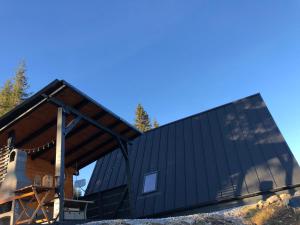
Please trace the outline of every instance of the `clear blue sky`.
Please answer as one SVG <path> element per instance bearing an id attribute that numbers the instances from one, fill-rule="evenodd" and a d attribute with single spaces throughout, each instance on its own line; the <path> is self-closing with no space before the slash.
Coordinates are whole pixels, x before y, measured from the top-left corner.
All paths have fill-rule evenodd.
<path id="1" fill-rule="evenodd" d="M 261 93 L 284 136 L 299 162 L 300 159 L 300 1 L 252 0 L 253 1 L 171 0 L 85 1 L 2 1 L 0 10 L 0 84 L 12 76 L 20 60 L 26 59 L 32 92 L 37 91 L 55 78 L 65 79 L 128 121 L 133 123 L 134 111 L 138 102 L 142 103 L 150 115 L 163 124 L 257 92 Z M 81 175 L 86 176 L 92 171 L 90 166 Z"/>

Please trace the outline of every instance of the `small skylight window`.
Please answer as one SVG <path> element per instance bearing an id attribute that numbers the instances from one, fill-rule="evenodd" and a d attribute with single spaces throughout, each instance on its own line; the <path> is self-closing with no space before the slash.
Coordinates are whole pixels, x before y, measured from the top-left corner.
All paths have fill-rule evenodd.
<path id="1" fill-rule="evenodd" d="M 143 191 L 144 194 L 147 193 L 153 192 L 157 190 L 157 174 L 158 176 L 157 172 L 153 172 L 151 173 L 145 174 L 144 178 L 144 182 Z"/>

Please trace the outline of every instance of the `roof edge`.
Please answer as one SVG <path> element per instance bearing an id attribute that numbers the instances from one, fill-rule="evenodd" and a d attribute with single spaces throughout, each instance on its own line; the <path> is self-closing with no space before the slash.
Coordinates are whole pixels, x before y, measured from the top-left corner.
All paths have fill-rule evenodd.
<path id="1" fill-rule="evenodd" d="M 145 132 L 143 133 L 146 133 L 154 131 L 157 129 L 170 125 L 174 123 L 180 122 L 181 121 L 187 119 L 204 114 L 218 109 L 238 102 L 247 99 L 258 96 L 259 97 L 264 101 L 260 92 L 253 94 L 230 102 L 220 105 L 216 107 L 211 108 L 207 110 L 187 116 L 183 118 L 178 119 L 171 122 L 169 122 L 163 125 Z"/>
<path id="2" fill-rule="evenodd" d="M 60 80 L 63 84 L 71 88 L 79 94 L 83 96 L 93 103 L 94 104 L 113 116 L 117 119 L 124 123 L 128 126 L 134 130 L 138 133 L 141 134 L 141 132 L 131 124 L 127 121 L 116 114 L 98 102 L 86 94 L 66 81 L 64 80 Z"/>
<path id="3" fill-rule="evenodd" d="M 2 116 L 0 118 L 0 129 L 8 124 L 11 119 L 11 117 L 15 117 L 21 115 L 23 111 L 23 109 L 20 113 L 21 109 L 28 105 L 28 107 L 30 107 L 43 98 L 41 95 L 42 94 L 48 90 L 55 87 L 57 85 L 61 82 L 60 80 L 56 79 L 55 79 L 43 88 L 37 92 L 9 111 Z"/>

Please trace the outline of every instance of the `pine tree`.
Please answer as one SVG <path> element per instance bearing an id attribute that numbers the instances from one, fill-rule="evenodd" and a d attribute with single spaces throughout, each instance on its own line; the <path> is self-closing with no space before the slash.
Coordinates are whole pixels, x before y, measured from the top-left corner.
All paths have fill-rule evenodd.
<path id="1" fill-rule="evenodd" d="M 13 86 L 11 80 L 7 80 L 2 88 L 1 87 L 0 94 L 0 116 L 1 116 L 7 112 L 13 107 L 13 102 L 12 104 L 11 97 L 13 92 L 12 87 Z"/>
<path id="2" fill-rule="evenodd" d="M 159 127 L 159 123 L 158 122 L 154 117 L 153 122 L 153 128 L 158 128 Z"/>
<path id="3" fill-rule="evenodd" d="M 30 95 L 27 91 L 29 87 L 26 74 L 26 67 L 24 62 L 22 62 L 19 66 L 13 78 L 6 81 L 4 85 L 0 90 L 0 116 L 4 115 L 6 113 L 26 99 Z"/>
<path id="4" fill-rule="evenodd" d="M 149 117 L 149 116 L 141 104 L 138 104 L 137 109 L 136 107 L 135 118 L 135 127 L 142 132 L 145 132 L 151 129 L 152 128 L 151 123 Z"/>
<path id="5" fill-rule="evenodd" d="M 26 75 L 26 66 L 24 61 L 22 62 L 21 62 L 17 70 L 14 78 L 13 79 L 13 92 L 12 99 L 14 106 L 18 105 L 19 104 L 26 99 L 29 95 L 29 94 L 27 91 L 29 87 Z"/>

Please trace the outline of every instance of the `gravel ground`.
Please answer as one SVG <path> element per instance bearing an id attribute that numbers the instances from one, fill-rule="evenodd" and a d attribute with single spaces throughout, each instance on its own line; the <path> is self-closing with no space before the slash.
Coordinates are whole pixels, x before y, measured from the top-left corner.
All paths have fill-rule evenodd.
<path id="1" fill-rule="evenodd" d="M 297 194 L 297 191 L 294 196 L 287 194 L 274 195 L 263 201 L 262 200 L 254 204 L 211 213 L 204 213 L 185 216 L 174 217 L 170 217 L 159 219 L 143 219 L 121 220 L 110 220 L 84 223 L 87 225 L 254 225 L 300 225 L 300 190 Z"/>
<path id="2" fill-rule="evenodd" d="M 240 217 L 238 217 L 239 208 L 234 208 L 236 209 L 227 210 L 211 213 L 194 214 L 192 215 L 176 217 L 170 217 L 159 219 L 144 219 L 122 220 L 108 220 L 104 221 L 94 222 L 85 223 L 85 225 L 243 225 L 245 224 Z"/>

